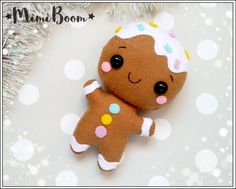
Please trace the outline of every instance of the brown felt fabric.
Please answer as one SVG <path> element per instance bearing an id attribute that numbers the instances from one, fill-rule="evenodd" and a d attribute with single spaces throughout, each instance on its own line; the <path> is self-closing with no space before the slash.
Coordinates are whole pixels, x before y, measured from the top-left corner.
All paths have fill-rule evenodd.
<path id="1" fill-rule="evenodd" d="M 165 105 L 160 105 L 156 103 L 157 94 L 154 91 L 154 87 L 155 83 L 159 81 L 165 81 L 168 85 L 168 90 L 165 94 L 168 103 L 175 97 L 182 87 L 185 81 L 186 76 L 186 72 L 180 73 L 174 73 L 169 70 L 167 64 L 167 60 L 166 56 L 160 56 L 155 53 L 154 48 L 154 39 L 150 36 L 144 35 L 141 35 L 127 39 L 122 39 L 116 36 L 111 39 L 103 49 L 102 55 L 101 55 L 98 67 L 98 71 L 101 78 L 105 85 L 111 92 L 125 101 L 131 104 L 139 109 L 157 109 Z M 103 72 L 101 69 L 101 64 L 105 61 L 110 61 L 111 57 L 116 54 L 118 54 L 122 56 L 124 60 L 123 66 L 119 69 L 113 69 L 109 72 Z M 128 76 L 129 72 L 131 72 L 131 78 L 134 80 L 142 79 L 140 83 L 135 84 L 128 82 Z M 125 46 L 128 48 L 117 48 L 120 46 Z M 170 75 L 172 75 L 174 80 L 172 83 Z"/>

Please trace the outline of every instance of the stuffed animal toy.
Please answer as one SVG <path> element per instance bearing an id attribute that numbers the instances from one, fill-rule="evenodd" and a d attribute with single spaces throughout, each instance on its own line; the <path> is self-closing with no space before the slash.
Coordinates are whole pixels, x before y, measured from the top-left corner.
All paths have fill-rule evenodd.
<path id="1" fill-rule="evenodd" d="M 115 36 L 110 39 L 103 49 L 98 66 L 98 71 L 101 79 L 108 91 L 104 91 L 98 81 L 94 80 L 90 80 L 85 83 L 83 90 L 86 97 L 89 103 L 89 107 L 77 125 L 72 137 L 70 145 L 73 152 L 78 153 L 86 151 L 91 145 L 95 145 L 98 149 L 99 153 L 98 158 L 98 165 L 103 170 L 114 170 L 121 163 L 124 150 L 130 135 L 135 134 L 148 137 L 154 134 L 155 124 L 152 119 L 138 115 L 139 110 L 153 110 L 161 108 L 170 102 L 180 91 L 186 79 L 189 56 L 187 52 L 177 40 L 174 35 L 163 30 L 153 23 L 133 23 L 123 28 L 119 26 L 115 31 Z"/>

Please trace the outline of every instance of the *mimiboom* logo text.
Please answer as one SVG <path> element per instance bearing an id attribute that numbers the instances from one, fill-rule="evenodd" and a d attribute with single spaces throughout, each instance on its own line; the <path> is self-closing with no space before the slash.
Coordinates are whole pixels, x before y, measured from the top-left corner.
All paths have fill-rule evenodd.
<path id="1" fill-rule="evenodd" d="M 12 19 L 12 20 L 14 24 L 20 21 L 21 22 L 27 22 L 25 23 L 32 22 L 53 22 L 59 25 L 60 24 L 61 24 L 64 22 L 85 22 L 89 19 L 93 20 L 94 17 L 93 13 L 89 13 L 89 14 L 84 16 L 78 15 L 70 15 L 70 16 L 62 14 L 62 10 L 63 10 L 61 6 L 53 6 L 51 12 L 44 16 L 40 15 L 30 14 L 27 8 L 17 9 L 19 8 L 14 7 L 12 11 L 12 13 L 7 13 L 7 15 L 5 17 L 8 19 Z"/>

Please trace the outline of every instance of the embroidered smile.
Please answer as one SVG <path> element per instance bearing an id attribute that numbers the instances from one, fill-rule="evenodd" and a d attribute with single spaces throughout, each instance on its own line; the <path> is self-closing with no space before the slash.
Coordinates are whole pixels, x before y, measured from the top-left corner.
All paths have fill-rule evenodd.
<path id="1" fill-rule="evenodd" d="M 136 84 L 140 82 L 142 80 L 140 79 L 139 79 L 135 81 L 131 79 L 131 72 L 129 72 L 128 76 L 128 80 L 132 83 Z"/>

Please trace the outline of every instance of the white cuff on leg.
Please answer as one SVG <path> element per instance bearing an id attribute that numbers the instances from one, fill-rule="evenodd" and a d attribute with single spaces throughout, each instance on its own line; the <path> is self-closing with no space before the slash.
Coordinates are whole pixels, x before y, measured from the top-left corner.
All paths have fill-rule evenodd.
<path id="1" fill-rule="evenodd" d="M 119 165 L 122 160 L 119 162 L 109 162 L 106 160 L 105 159 L 102 155 L 103 154 L 99 154 L 98 157 L 98 161 L 99 165 L 102 169 L 107 171 L 110 170 L 116 169 L 118 165 Z M 123 159 L 123 155 L 122 158 L 120 159 Z"/>
<path id="2" fill-rule="evenodd" d="M 71 147 L 74 152 L 79 153 L 85 151 L 89 148 L 90 145 L 84 144 L 79 144 L 76 140 L 74 136 L 72 136 L 70 144 Z"/>
<path id="3" fill-rule="evenodd" d="M 94 81 L 89 85 L 84 87 L 83 90 L 84 90 L 84 94 L 85 96 L 91 93 L 96 90 L 96 89 L 101 87 L 101 85 L 97 82 L 99 81 Z"/>
<path id="4" fill-rule="evenodd" d="M 149 136 L 150 132 L 151 125 L 153 124 L 153 120 L 150 118 L 148 118 L 144 117 L 143 120 L 144 118 L 143 123 L 141 129 L 142 130 L 140 136 Z"/>

